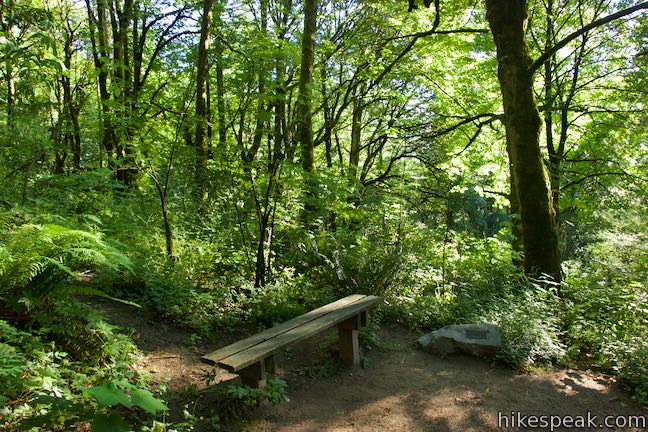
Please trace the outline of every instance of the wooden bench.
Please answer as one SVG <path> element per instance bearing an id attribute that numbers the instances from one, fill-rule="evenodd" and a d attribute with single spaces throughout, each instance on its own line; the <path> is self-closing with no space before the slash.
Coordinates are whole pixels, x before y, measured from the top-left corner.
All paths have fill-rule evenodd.
<path id="1" fill-rule="evenodd" d="M 206 363 L 219 366 L 230 372 L 236 373 L 241 377 L 243 384 L 256 388 L 266 386 L 266 372 L 274 370 L 276 363 L 276 355 L 283 349 L 318 333 L 337 325 L 339 334 L 340 355 L 343 362 L 354 366 L 360 362 L 358 330 L 368 324 L 368 309 L 382 301 L 382 297 L 354 294 L 341 299 L 225 347 L 205 355 L 200 359 Z"/>

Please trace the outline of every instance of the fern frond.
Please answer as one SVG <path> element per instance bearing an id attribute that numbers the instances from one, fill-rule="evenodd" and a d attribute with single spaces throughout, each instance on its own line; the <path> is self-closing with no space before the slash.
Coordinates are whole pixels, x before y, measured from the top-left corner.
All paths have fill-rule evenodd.
<path id="1" fill-rule="evenodd" d="M 65 295 L 61 287 L 63 282 L 72 277 L 76 277 L 78 273 L 89 268 L 101 266 L 119 270 L 132 268 L 132 262 L 122 253 L 102 240 L 101 234 L 74 229 L 52 224 L 43 225 L 23 224 L 6 234 L 7 241 L 0 249 L 0 297 L 10 296 L 21 297 L 23 293 L 28 291 L 31 296 L 54 299 Z M 107 296 L 97 290 L 90 295 Z"/>
<path id="2" fill-rule="evenodd" d="M 44 261 L 49 264 L 55 267 L 63 273 L 67 274 L 67 276 L 73 277 L 77 276 L 77 272 L 75 272 L 69 267 L 63 264 L 63 262 L 58 260 L 47 257 L 44 257 Z"/>

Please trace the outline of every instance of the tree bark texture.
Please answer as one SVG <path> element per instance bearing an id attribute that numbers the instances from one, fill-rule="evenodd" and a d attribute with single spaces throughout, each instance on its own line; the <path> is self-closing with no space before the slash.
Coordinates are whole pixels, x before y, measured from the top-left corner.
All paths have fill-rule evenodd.
<path id="1" fill-rule="evenodd" d="M 301 147 L 302 155 L 301 161 L 303 169 L 308 172 L 313 171 L 314 165 L 314 146 L 312 126 L 311 97 L 311 89 L 314 61 L 317 12 L 317 0 L 304 0 L 304 27 L 302 37 L 302 53 L 300 74 L 298 96 L 296 108 L 297 123 L 296 128 L 297 139 Z"/>
<path id="2" fill-rule="evenodd" d="M 195 138 L 194 144 L 196 149 L 195 180 L 197 187 L 197 193 L 200 199 L 205 200 L 208 196 L 208 189 L 209 181 L 207 167 L 208 162 L 209 146 L 207 134 L 207 124 L 209 120 L 207 83 L 208 77 L 208 52 L 211 41 L 210 33 L 212 18 L 212 12 L 213 0 L 204 0 L 202 14 L 200 38 L 198 49 L 196 82 L 197 87 L 196 100 L 196 115 Z"/>
<path id="3" fill-rule="evenodd" d="M 216 45 L 216 74 L 217 96 L 218 135 L 218 149 L 221 153 L 225 149 L 227 137 L 225 110 L 225 92 L 223 66 L 223 45 L 219 40 Z"/>
<path id="4" fill-rule="evenodd" d="M 97 79 L 99 90 L 100 103 L 102 114 L 102 129 L 103 133 L 101 147 L 106 153 L 108 165 L 111 169 L 115 169 L 114 156 L 114 152 L 117 145 L 117 137 L 114 130 L 113 123 L 113 114 L 110 105 L 110 93 L 108 89 L 108 72 L 110 60 L 107 51 L 106 9 L 104 0 L 96 0 L 96 16 L 92 5 L 91 0 L 86 0 L 87 9 L 89 21 L 90 32 L 95 68 L 98 72 Z"/>
<path id="5" fill-rule="evenodd" d="M 533 92 L 533 73 L 529 68 L 532 63 L 525 38 L 525 32 L 528 19 L 527 2 L 523 0 L 487 0 L 487 16 L 497 49 L 498 69 L 498 77 L 503 99 L 506 135 L 515 180 L 512 192 L 517 196 L 520 212 L 524 243 L 524 259 L 525 271 L 533 277 L 548 273 L 556 282 L 560 281 L 560 260 L 558 250 L 558 238 L 550 182 L 540 150 L 540 132 L 541 122 Z"/>
<path id="6" fill-rule="evenodd" d="M 364 86 L 358 90 L 357 88 L 353 99 L 352 120 L 350 149 L 349 160 L 349 178 L 353 183 L 356 179 L 359 166 L 361 146 L 362 130 L 362 120 L 364 107 L 364 103 L 362 99 L 362 95 L 364 92 Z"/>
<path id="7" fill-rule="evenodd" d="M 517 191 L 516 173 L 511 162 L 512 158 L 511 155 L 510 146 L 507 142 L 507 152 L 509 160 L 509 174 L 510 192 L 508 197 L 510 206 L 511 224 L 511 236 L 512 234 L 511 246 L 513 254 L 512 262 L 514 266 L 521 268 L 523 267 L 524 263 L 522 258 L 524 254 L 524 246 L 523 231 L 520 219 L 520 208 Z"/>
<path id="8" fill-rule="evenodd" d="M 6 90 L 6 102 L 7 124 L 10 128 L 15 126 L 14 118 L 13 114 L 15 105 L 15 95 L 13 71 L 13 66 L 11 56 L 7 54 L 5 58 L 4 67 Z M 9 0 L 6 4 L 2 1 L 0 1 L 0 28 L 6 35 L 12 35 L 12 31 L 14 19 L 14 4 L 13 0 Z"/>

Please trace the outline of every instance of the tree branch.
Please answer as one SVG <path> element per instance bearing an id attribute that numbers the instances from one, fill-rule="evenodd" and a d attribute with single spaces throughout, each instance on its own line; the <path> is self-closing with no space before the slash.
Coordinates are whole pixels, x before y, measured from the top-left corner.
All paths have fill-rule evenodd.
<path id="1" fill-rule="evenodd" d="M 606 24 L 612 21 L 626 16 L 640 10 L 648 8 L 648 1 L 647 1 L 599 19 L 592 22 L 567 36 L 540 56 L 528 69 L 530 73 L 534 73 L 538 69 L 556 53 L 574 39 L 595 28 Z"/>
<path id="2" fill-rule="evenodd" d="M 564 190 L 581 183 L 586 180 L 591 178 L 609 175 L 627 176 L 628 174 L 625 172 L 621 171 L 619 172 L 603 172 L 586 175 L 579 179 L 570 182 L 560 188 L 562 190 Z"/>

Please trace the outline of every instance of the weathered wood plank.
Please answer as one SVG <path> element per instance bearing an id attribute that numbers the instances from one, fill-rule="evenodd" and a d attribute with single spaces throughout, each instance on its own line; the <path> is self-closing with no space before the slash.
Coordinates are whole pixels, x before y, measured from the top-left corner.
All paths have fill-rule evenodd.
<path id="1" fill-rule="evenodd" d="M 236 372 L 247 367 L 288 346 L 296 343 L 322 331 L 334 326 L 367 309 L 383 301 L 381 297 L 373 296 L 363 296 L 365 297 L 345 306 L 336 308 L 335 310 L 318 318 L 311 320 L 300 326 L 291 329 L 264 341 L 245 350 L 218 361 L 218 365 L 231 372 Z"/>
<path id="2" fill-rule="evenodd" d="M 288 331 L 334 311 L 340 308 L 353 303 L 366 297 L 365 295 L 353 294 L 321 307 L 295 318 L 263 331 L 252 336 L 207 354 L 200 359 L 204 362 L 212 365 L 216 365 L 221 360 Z"/>

